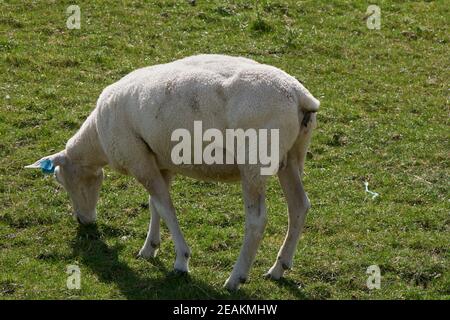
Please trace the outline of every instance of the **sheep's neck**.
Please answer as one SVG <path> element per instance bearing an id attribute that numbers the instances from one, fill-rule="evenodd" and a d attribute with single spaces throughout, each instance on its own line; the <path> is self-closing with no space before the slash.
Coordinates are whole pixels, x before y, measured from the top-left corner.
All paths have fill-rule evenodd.
<path id="1" fill-rule="evenodd" d="M 70 159 L 83 165 L 87 166 L 104 167 L 107 163 L 107 158 L 100 143 L 94 119 L 95 119 L 94 114 L 91 114 L 86 120 L 78 131 L 68 142 L 66 146 L 66 152 Z"/>

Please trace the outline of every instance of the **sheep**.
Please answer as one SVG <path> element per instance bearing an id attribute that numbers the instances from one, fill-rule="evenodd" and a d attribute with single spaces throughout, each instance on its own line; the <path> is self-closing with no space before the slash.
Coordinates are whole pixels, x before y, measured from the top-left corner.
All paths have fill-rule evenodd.
<path id="1" fill-rule="evenodd" d="M 220 55 L 196 55 L 168 63 L 137 69 L 103 90 L 98 99 L 96 107 L 62 151 L 42 158 L 26 168 L 41 168 L 46 172 L 54 172 L 55 178 L 67 191 L 73 205 L 73 215 L 82 224 L 93 223 L 96 219 L 96 206 L 103 177 L 103 167 L 107 165 L 121 173 L 135 177 L 150 193 L 149 204 L 151 215 L 147 237 L 139 253 L 140 257 L 148 259 L 156 256 L 161 241 L 160 232 L 160 217 L 166 223 L 174 242 L 176 257 L 174 265 L 175 271 L 185 273 L 189 271 L 188 263 L 191 252 L 181 232 L 169 191 L 172 179 L 178 174 L 205 181 L 241 181 L 246 216 L 244 239 L 240 254 L 224 286 L 230 290 L 235 290 L 245 282 L 263 236 L 267 218 L 265 202 L 265 187 L 268 176 L 260 174 L 261 164 L 174 164 L 170 155 L 175 142 L 171 140 L 171 133 L 178 128 L 184 128 L 192 132 L 194 121 L 202 121 L 204 128 L 215 128 L 222 132 L 229 128 L 277 129 L 279 133 L 279 149 L 280 158 L 276 171 L 288 205 L 288 230 L 275 262 L 265 275 L 273 279 L 280 279 L 286 270 L 292 267 L 294 253 L 311 203 L 304 190 L 302 179 L 306 153 L 316 121 L 316 116 L 320 103 L 300 82 L 280 69 L 245 58 Z"/>

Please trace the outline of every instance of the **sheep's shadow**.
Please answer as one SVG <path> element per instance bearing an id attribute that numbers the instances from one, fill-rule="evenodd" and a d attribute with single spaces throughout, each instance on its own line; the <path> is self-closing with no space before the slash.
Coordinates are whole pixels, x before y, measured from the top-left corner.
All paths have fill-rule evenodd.
<path id="1" fill-rule="evenodd" d="M 299 300 L 309 300 L 311 299 L 303 290 L 299 288 L 299 284 L 293 280 L 292 279 L 284 278 L 284 277 L 278 280 L 271 280 L 269 281 L 274 281 L 278 286 L 284 288 L 288 290 Z"/>
<path id="2" fill-rule="evenodd" d="M 230 293 L 225 290 L 219 290 L 206 283 L 188 275 L 179 275 L 170 270 L 168 270 L 158 258 L 153 259 L 148 263 L 151 263 L 164 274 L 162 277 L 154 278 L 143 276 L 119 259 L 119 253 L 123 246 L 108 246 L 102 238 L 97 226 L 97 224 L 86 226 L 79 225 L 76 237 L 72 243 L 73 255 L 79 258 L 81 263 L 95 273 L 99 280 L 106 283 L 114 283 L 119 289 L 121 293 L 125 298 L 134 300 L 141 299 L 251 299 L 252 297 L 248 295 L 242 289 L 235 293 Z"/>

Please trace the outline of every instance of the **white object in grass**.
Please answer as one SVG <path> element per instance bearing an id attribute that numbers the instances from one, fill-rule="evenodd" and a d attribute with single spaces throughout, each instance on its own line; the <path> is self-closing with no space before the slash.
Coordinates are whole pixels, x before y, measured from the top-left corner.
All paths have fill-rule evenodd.
<path id="1" fill-rule="evenodd" d="M 368 189 L 368 185 L 369 185 L 367 181 L 364 182 L 365 187 L 365 191 L 371 195 L 372 195 L 372 199 L 374 199 L 380 195 L 376 192 L 371 191 Z"/>

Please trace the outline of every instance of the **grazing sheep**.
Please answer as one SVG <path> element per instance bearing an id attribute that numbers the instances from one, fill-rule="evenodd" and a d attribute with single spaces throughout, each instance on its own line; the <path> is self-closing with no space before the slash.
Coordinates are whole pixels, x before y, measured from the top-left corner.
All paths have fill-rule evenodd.
<path id="1" fill-rule="evenodd" d="M 180 229 L 169 191 L 171 181 L 176 173 L 203 180 L 222 181 L 241 180 L 246 217 L 244 242 L 239 257 L 230 276 L 224 285 L 229 289 L 237 289 L 246 279 L 262 238 L 267 219 L 265 203 L 265 183 L 268 176 L 260 175 L 261 164 L 174 164 L 171 158 L 171 151 L 174 145 L 170 135 L 178 128 L 185 128 L 192 132 L 194 121 L 202 121 L 204 128 L 215 128 L 223 132 L 228 128 L 279 129 L 279 160 L 277 173 L 288 204 L 289 221 L 287 235 L 274 264 L 266 275 L 277 280 L 292 266 L 292 261 L 310 203 L 303 187 L 301 177 L 308 145 L 315 122 L 315 115 L 320 103 L 297 80 L 279 69 L 244 58 L 219 55 L 197 55 L 172 62 L 136 70 L 106 88 L 100 95 L 96 107 L 76 134 L 68 142 L 64 151 L 42 158 L 28 168 L 41 168 L 46 172 L 54 172 L 56 178 L 68 192 L 73 204 L 75 217 L 83 224 L 95 222 L 96 216 L 96 205 L 103 176 L 103 166 L 108 165 L 122 173 L 134 176 L 147 190 L 151 196 L 150 207 L 152 215 L 148 235 L 139 255 L 144 258 L 154 257 L 160 244 L 160 216 L 165 221 L 174 241 L 176 253 L 175 270 L 188 273 L 188 261 L 191 253 Z"/>

